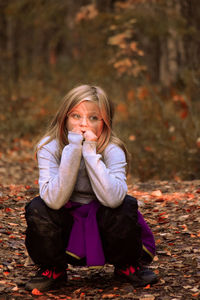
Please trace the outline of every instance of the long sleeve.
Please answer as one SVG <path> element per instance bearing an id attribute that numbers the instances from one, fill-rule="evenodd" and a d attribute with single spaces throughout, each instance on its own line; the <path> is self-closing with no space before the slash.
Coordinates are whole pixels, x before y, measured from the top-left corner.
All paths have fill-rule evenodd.
<path id="1" fill-rule="evenodd" d="M 65 146 L 62 152 L 61 158 L 59 159 L 57 154 L 58 150 L 57 142 L 54 140 L 49 143 L 45 145 L 39 150 L 37 155 L 38 159 L 39 175 L 39 182 L 40 196 L 50 208 L 54 209 L 58 209 L 62 207 L 66 203 L 67 203 L 73 191 L 75 184 L 80 164 L 82 153 L 82 136 L 76 133 L 69 132 L 68 136 L 69 144 Z"/>
<path id="2" fill-rule="evenodd" d="M 126 160 L 124 152 L 120 147 L 114 144 L 109 144 L 104 151 L 103 155 L 96 154 L 96 142 L 83 142 L 83 155 L 85 162 L 86 167 L 91 184 L 94 192 L 99 201 L 105 206 L 113 208 L 119 206 L 122 202 L 127 192 L 126 173 Z"/>

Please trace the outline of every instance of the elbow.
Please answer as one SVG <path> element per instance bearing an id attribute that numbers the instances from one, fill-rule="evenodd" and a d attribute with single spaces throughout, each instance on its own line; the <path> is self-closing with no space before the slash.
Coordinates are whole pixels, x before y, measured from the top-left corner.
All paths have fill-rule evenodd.
<path id="1" fill-rule="evenodd" d="M 108 207 L 113 209 L 116 208 L 122 204 L 125 196 L 119 198 L 119 196 L 117 197 L 109 197 L 111 198 L 106 197 L 106 199 L 104 201 L 104 205 Z"/>
<path id="2" fill-rule="evenodd" d="M 110 208 L 114 208 L 113 209 L 118 207 L 122 204 L 127 193 L 127 189 L 126 189 L 120 193 L 118 193 L 114 196 L 110 198 L 108 202 L 110 204 L 108 205 Z M 122 195 L 119 195 L 120 194 Z"/>
<path id="3" fill-rule="evenodd" d="M 51 199 L 51 197 L 49 197 L 46 195 L 44 194 L 46 193 L 40 193 L 40 196 L 48 207 L 54 210 L 58 210 L 63 206 L 61 202 L 54 198 L 55 199 Z"/>
<path id="4" fill-rule="evenodd" d="M 45 204 L 50 208 L 54 210 L 59 210 L 62 206 L 60 203 L 47 201 L 44 200 Z"/>
<path id="5" fill-rule="evenodd" d="M 124 199 L 121 200 L 120 198 L 117 202 L 116 200 L 114 203 L 112 198 L 112 202 L 109 203 L 109 207 L 113 209 L 116 208 L 122 204 L 123 200 Z"/>
<path id="6" fill-rule="evenodd" d="M 58 210 L 63 206 L 59 204 L 61 203 L 52 202 L 48 200 L 50 199 L 47 200 L 41 197 L 44 201 L 46 205 L 50 208 L 54 210 Z"/>
<path id="7" fill-rule="evenodd" d="M 48 207 L 54 210 L 58 210 L 63 206 L 58 203 L 46 203 Z"/>

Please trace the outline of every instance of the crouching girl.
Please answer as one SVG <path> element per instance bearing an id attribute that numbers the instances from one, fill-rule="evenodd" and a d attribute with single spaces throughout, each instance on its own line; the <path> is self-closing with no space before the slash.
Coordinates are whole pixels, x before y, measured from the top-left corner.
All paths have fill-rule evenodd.
<path id="1" fill-rule="evenodd" d="M 127 194 L 126 172 L 128 165 L 128 154 L 125 146 L 112 130 L 113 107 L 105 92 L 99 87 L 87 85 L 82 85 L 73 89 L 65 96 L 61 106 L 52 121 L 45 135 L 37 146 L 37 155 L 39 170 L 39 185 L 40 195 L 26 205 L 26 216 L 27 226 L 25 243 L 30 256 L 39 269 L 36 275 L 27 282 L 26 289 L 31 290 L 35 288 L 44 291 L 55 288 L 65 283 L 67 279 L 66 269 L 68 264 L 77 265 L 86 265 L 90 267 L 100 267 L 107 263 L 115 265 L 115 275 L 130 282 L 135 286 L 144 286 L 157 281 L 156 275 L 150 270 L 142 266 L 151 261 L 155 252 L 154 238 L 149 228 L 138 210 L 137 200 Z"/>

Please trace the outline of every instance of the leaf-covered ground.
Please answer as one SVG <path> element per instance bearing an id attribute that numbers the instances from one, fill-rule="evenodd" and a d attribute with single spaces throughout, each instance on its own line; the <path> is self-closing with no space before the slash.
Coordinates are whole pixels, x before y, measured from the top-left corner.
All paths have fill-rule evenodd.
<path id="1" fill-rule="evenodd" d="M 1 179 L 0 192 L 0 299 L 32 299 L 36 298 L 41 300 L 50 299 L 138 299 L 142 300 L 189 299 L 200 299 L 200 227 L 200 180 L 188 182 L 180 182 L 154 181 L 143 183 L 130 180 L 129 193 L 139 199 L 140 209 L 155 235 L 157 250 L 157 254 L 150 267 L 154 270 L 159 277 L 159 282 L 154 285 L 136 289 L 130 284 L 117 281 L 113 276 L 113 266 L 107 265 L 100 271 L 91 271 L 86 268 L 74 268 L 70 265 L 68 271 L 69 279 L 67 284 L 62 289 L 45 293 L 36 296 L 24 290 L 24 284 L 35 272 L 36 268 L 28 263 L 24 243 L 25 224 L 24 209 L 25 204 L 38 193 L 37 180 L 37 168 L 31 151 L 32 145 L 24 139 L 16 142 L 11 149 L 6 149 L 1 153 L 0 170 Z"/>

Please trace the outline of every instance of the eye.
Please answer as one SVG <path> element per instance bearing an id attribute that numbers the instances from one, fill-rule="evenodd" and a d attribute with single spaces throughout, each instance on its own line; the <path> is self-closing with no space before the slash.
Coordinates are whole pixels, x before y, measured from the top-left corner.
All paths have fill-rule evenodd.
<path id="1" fill-rule="evenodd" d="M 76 120 L 80 120 L 81 116 L 79 114 L 75 113 L 71 114 L 71 117 Z"/>
<path id="2" fill-rule="evenodd" d="M 94 115 L 93 115 L 89 117 L 89 119 L 92 123 L 93 122 L 100 120 L 100 118 L 98 116 Z"/>

